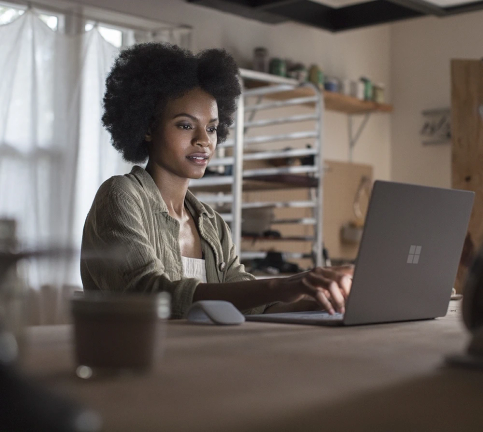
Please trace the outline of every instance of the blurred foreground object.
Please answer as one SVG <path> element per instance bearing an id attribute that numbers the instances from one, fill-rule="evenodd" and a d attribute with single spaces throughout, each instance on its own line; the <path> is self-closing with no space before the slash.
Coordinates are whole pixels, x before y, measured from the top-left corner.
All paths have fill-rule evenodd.
<path id="1" fill-rule="evenodd" d="M 463 293 L 463 320 L 466 327 L 472 334 L 472 338 L 465 354 L 451 356 L 447 359 L 449 364 L 483 369 L 483 248 L 482 246 L 469 270 Z"/>
<path id="2" fill-rule="evenodd" d="M 22 278 L 19 263 L 24 259 L 45 257 L 66 259 L 79 252 L 71 248 L 56 247 L 34 250 L 19 250 L 16 239 L 16 222 L 10 219 L 0 219 L 0 431 L 17 432 L 45 431 L 54 432 L 96 432 L 101 430 L 101 419 L 95 412 L 81 407 L 67 399 L 50 392 L 22 376 L 15 368 L 24 336 L 25 321 L 24 308 L 24 289 L 26 285 Z M 112 249 L 106 252 L 113 261 L 117 260 L 123 255 L 117 250 Z M 98 257 L 93 253 L 92 258 Z"/>
<path id="3" fill-rule="evenodd" d="M 4 342 L 10 337 L 8 344 L 4 343 L 4 347 L 3 358 L 16 360 L 24 344 L 25 310 L 25 297 L 27 289 L 27 285 L 24 266 L 20 259 L 15 259 L 18 244 L 16 235 L 17 227 L 16 221 L 12 219 L 0 219 L 0 329 Z"/>
<path id="4" fill-rule="evenodd" d="M 0 361 L 0 430 L 11 432 L 27 432 L 38 431 L 61 432 L 96 432 L 101 430 L 102 420 L 97 413 L 79 406 L 68 399 L 47 391 L 19 374 L 13 366 Z M 0 341 L 0 359 L 4 348 Z"/>
<path id="5" fill-rule="evenodd" d="M 44 255 L 48 252 L 22 253 L 14 252 L 10 244 L 0 252 L 0 430 L 12 432 L 46 431 L 53 432 L 96 432 L 101 430 L 101 419 L 96 413 L 78 406 L 69 400 L 49 392 L 19 374 L 15 367 L 23 335 L 24 325 L 23 304 L 23 293 L 18 290 L 20 282 L 16 279 L 17 271 L 17 264 L 21 259 L 34 255 Z M 2 241 L 2 246 L 9 244 Z M 4 228 L 5 224 L 0 224 Z"/>
<path id="6" fill-rule="evenodd" d="M 103 292 L 89 292 L 74 297 L 71 301 L 74 324 L 75 350 L 77 365 L 76 372 L 79 378 L 87 379 L 97 376 L 109 375 L 127 372 L 140 372 L 149 371 L 152 367 L 155 359 L 164 347 L 165 320 L 170 317 L 170 295 L 166 292 L 155 294 Z"/>

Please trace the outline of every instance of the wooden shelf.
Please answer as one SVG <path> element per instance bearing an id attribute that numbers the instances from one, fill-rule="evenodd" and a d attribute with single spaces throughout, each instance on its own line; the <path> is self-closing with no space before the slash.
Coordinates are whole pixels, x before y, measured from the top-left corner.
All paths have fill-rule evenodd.
<path id="1" fill-rule="evenodd" d="M 370 101 L 363 101 L 353 97 L 333 92 L 323 91 L 324 97 L 325 109 L 335 111 L 342 112 L 348 114 L 361 114 L 375 112 L 387 113 L 393 111 L 392 105 L 388 104 L 380 104 Z"/>
<path id="2" fill-rule="evenodd" d="M 393 106 L 389 104 L 380 104 L 370 101 L 365 101 L 349 96 L 334 92 L 323 91 L 325 110 L 341 112 L 347 114 L 384 113 L 388 113 L 393 111 Z M 309 97 L 315 95 L 310 87 L 300 87 L 293 90 L 265 95 L 269 99 L 282 100 L 299 97 Z M 244 80 L 245 87 L 249 89 L 266 86 L 266 82 L 249 77 Z M 280 84 L 286 83 L 299 84 L 295 80 L 280 78 Z"/>

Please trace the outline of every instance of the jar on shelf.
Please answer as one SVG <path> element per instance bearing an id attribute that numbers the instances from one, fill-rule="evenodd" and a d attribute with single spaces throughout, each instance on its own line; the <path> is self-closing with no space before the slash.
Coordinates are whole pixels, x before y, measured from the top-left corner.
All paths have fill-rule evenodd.
<path id="1" fill-rule="evenodd" d="M 385 103 L 385 88 L 384 84 L 380 83 L 378 83 L 373 85 L 373 101 L 377 103 L 381 104 Z"/>
<path id="2" fill-rule="evenodd" d="M 310 66 L 309 71 L 309 81 L 316 86 L 321 90 L 324 88 L 324 75 L 321 69 L 315 64 L 314 64 Z"/>
<path id="3" fill-rule="evenodd" d="M 267 73 L 269 72 L 269 58 L 268 56 L 269 54 L 267 49 L 263 47 L 258 47 L 254 49 L 253 66 L 253 70 L 260 72 Z"/>
<path id="4" fill-rule="evenodd" d="M 372 101 L 373 99 L 373 85 L 371 80 L 367 78 L 363 77 L 362 76 L 360 80 L 364 83 L 364 100 Z"/>
<path id="5" fill-rule="evenodd" d="M 351 88 L 350 95 L 355 98 L 362 100 L 364 100 L 365 94 L 365 83 L 359 80 L 360 81 L 351 81 Z"/>
<path id="6" fill-rule="evenodd" d="M 327 77 L 324 83 L 324 89 L 331 92 L 338 92 L 340 87 L 338 79 L 333 77 Z"/>
<path id="7" fill-rule="evenodd" d="M 352 83 L 350 79 L 343 79 L 341 83 L 341 85 L 340 92 L 345 95 L 350 96 L 351 94 L 351 83 Z"/>

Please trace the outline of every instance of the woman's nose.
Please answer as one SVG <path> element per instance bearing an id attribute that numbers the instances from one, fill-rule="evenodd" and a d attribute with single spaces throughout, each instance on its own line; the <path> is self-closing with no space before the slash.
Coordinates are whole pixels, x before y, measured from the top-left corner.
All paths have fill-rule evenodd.
<path id="1" fill-rule="evenodd" d="M 194 143 L 202 147 L 207 147 L 214 144 L 211 141 L 210 137 L 206 131 L 201 131 L 195 136 L 194 141 Z"/>

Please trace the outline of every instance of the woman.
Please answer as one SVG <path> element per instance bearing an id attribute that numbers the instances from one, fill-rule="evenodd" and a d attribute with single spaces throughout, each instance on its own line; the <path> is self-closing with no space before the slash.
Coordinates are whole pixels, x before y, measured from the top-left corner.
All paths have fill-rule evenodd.
<path id="1" fill-rule="evenodd" d="M 101 185 L 85 222 L 82 249 L 101 252 L 107 248 L 122 248 L 122 257 L 116 265 L 106 259 L 88 260 L 81 256 L 81 274 L 85 290 L 151 291 L 168 290 L 172 297 L 172 317 L 181 319 L 193 301 L 213 299 L 229 301 L 245 313 L 275 312 L 320 307 L 328 310 L 344 312 L 344 302 L 350 290 L 351 280 L 346 271 L 318 268 L 286 278 L 258 280 L 246 272 L 235 253 L 229 229 L 221 217 L 208 205 L 200 203 L 188 189 L 189 180 L 202 177 L 217 145 L 226 139 L 236 105 L 235 100 L 241 94 L 236 63 L 224 50 L 209 49 L 196 56 L 173 45 L 149 43 L 137 45 L 122 52 L 107 78 L 103 122 L 112 137 L 112 142 L 127 161 L 139 164 L 148 160 L 145 169 L 135 165 L 130 174 L 113 177 Z"/>

